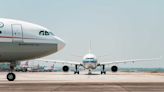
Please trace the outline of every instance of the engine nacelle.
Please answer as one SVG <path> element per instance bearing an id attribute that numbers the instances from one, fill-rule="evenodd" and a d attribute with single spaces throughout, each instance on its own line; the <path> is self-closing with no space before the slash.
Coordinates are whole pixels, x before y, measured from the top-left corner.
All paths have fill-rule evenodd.
<path id="1" fill-rule="evenodd" d="M 63 66 L 63 70 L 64 72 L 68 72 L 69 71 L 69 67 L 67 66 Z"/>
<path id="2" fill-rule="evenodd" d="M 117 72 L 118 71 L 118 67 L 116 66 L 112 66 L 111 69 L 112 72 Z"/>

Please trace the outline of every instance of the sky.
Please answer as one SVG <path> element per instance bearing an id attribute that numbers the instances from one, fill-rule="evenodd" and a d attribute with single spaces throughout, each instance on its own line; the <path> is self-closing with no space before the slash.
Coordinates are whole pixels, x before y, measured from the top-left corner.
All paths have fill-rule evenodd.
<path id="1" fill-rule="evenodd" d="M 81 62 L 82 56 L 88 53 L 89 47 L 89 42 L 91 41 L 92 52 L 98 57 L 99 62 L 107 62 L 120 60 L 133 59 L 142 59 L 157 58 L 164 55 L 164 5 L 164 0 L 0 0 L 0 17 L 4 18 L 8 18 L 22 20 L 38 24 L 43 26 L 53 31 L 55 35 L 56 35 L 63 39 L 67 43 L 64 49 L 56 53 L 49 56 L 45 57 L 45 59 L 50 59 L 71 60 Z M 125 64 L 120 64 L 117 66 L 124 67 L 164 67 L 164 59 L 156 61 L 150 61 Z"/>

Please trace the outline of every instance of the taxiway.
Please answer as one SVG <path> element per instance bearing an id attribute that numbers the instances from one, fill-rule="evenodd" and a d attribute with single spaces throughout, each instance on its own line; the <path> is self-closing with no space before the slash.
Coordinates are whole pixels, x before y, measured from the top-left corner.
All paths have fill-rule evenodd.
<path id="1" fill-rule="evenodd" d="M 80 75 L 75 75 L 71 72 L 67 73 L 55 72 L 43 72 L 45 73 L 39 72 L 29 72 L 25 73 L 21 72 L 17 72 L 17 77 L 15 81 L 11 82 L 7 81 L 6 78 L 6 72 L 1 72 L 0 75 L 0 92 L 60 92 L 58 91 L 63 92 L 67 91 L 72 92 L 84 92 L 82 91 L 91 92 L 140 92 L 164 92 L 164 73 L 126 73 L 122 72 L 114 73 L 107 73 L 107 75 L 101 75 L 97 72 L 92 75 L 87 75 L 84 71 L 83 73 L 82 71 Z"/>

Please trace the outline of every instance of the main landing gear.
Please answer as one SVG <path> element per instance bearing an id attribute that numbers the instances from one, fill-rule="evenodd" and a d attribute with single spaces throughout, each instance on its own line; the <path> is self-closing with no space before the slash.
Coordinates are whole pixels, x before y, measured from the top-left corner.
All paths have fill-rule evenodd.
<path id="1" fill-rule="evenodd" d="M 78 65 L 75 65 L 75 69 L 74 74 L 79 74 Z"/>
<path id="2" fill-rule="evenodd" d="M 15 65 L 16 67 L 16 62 L 11 62 L 10 65 L 10 70 L 8 74 L 7 73 L 7 77 L 8 81 L 14 81 L 16 77 L 16 76 L 13 72 Z"/>
<path id="3" fill-rule="evenodd" d="M 7 76 L 8 81 L 14 81 L 16 77 L 17 76 L 13 73 L 8 73 Z"/>
<path id="4" fill-rule="evenodd" d="M 102 65 L 102 69 L 101 74 L 106 74 L 105 67 L 105 65 Z"/>

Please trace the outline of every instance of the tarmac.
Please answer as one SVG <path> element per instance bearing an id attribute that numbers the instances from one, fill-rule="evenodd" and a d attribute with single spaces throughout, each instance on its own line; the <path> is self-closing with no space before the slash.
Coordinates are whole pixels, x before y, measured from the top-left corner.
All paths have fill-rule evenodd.
<path id="1" fill-rule="evenodd" d="M 6 76 L 7 72 L 0 72 L 0 92 L 67 92 L 95 92 L 164 92 L 164 73 L 135 73 L 121 72 L 113 73 L 109 72 L 105 75 L 100 75 L 99 71 L 92 74 L 93 75 L 88 75 L 87 72 L 82 72 L 81 71 L 79 75 L 74 75 L 73 72 L 64 73 L 62 72 L 16 72 L 16 80 L 11 82 L 7 81 Z"/>

